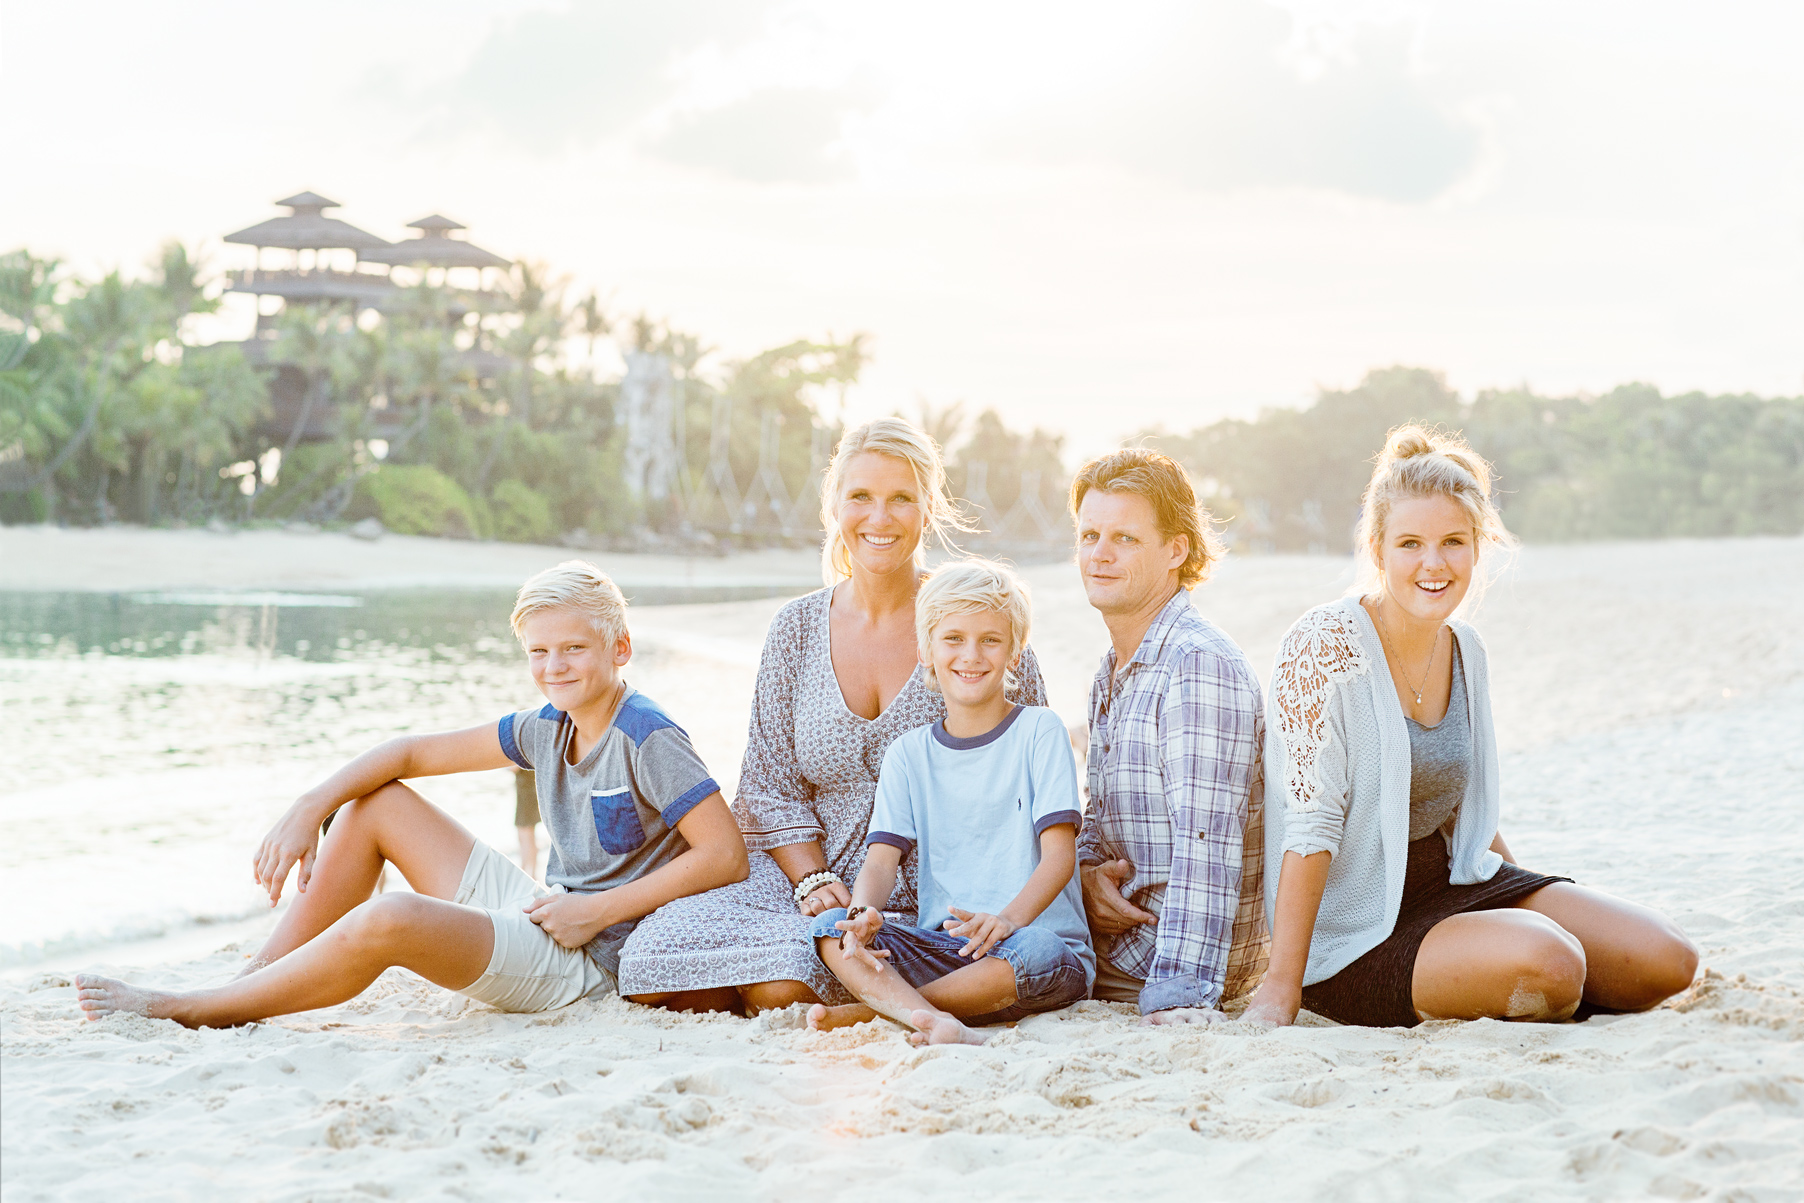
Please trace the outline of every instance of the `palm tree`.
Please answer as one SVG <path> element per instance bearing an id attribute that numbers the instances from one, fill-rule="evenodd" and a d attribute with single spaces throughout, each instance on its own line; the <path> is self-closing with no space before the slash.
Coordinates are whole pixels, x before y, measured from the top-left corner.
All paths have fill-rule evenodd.
<path id="1" fill-rule="evenodd" d="M 349 376 L 356 369 L 352 353 L 356 337 L 356 329 L 349 307 L 344 305 L 292 306 L 285 309 L 278 325 L 278 336 L 271 349 L 270 358 L 276 362 L 292 365 L 302 372 L 306 380 L 303 402 L 282 449 L 282 461 L 288 461 L 307 427 L 317 403 L 331 391 L 333 384 Z"/>

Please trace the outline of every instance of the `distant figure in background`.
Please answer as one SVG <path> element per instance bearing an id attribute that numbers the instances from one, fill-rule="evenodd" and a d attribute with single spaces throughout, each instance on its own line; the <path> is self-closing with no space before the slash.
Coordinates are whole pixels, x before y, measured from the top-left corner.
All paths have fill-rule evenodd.
<path id="1" fill-rule="evenodd" d="M 1359 546 L 1371 579 L 1361 594 L 1311 609 L 1290 628 L 1278 653 L 1270 691 L 1265 778 L 1270 784 L 1265 882 L 1272 937 L 1268 971 L 1244 1014 L 1250 1020 L 1289 1025 L 1302 1007 L 1345 1024 L 1410 1027 L 1425 1019 L 1564 1020 L 1584 1003 L 1615 1012 L 1644 1010 L 1691 985 L 1697 950 L 1672 922 L 1651 909 L 1517 866 L 1499 830 L 1499 770 L 1484 642 L 1456 613 L 1473 592 L 1481 550 L 1513 542 L 1491 499 L 1491 468 L 1461 440 L 1407 425 L 1392 431 L 1365 492 Z"/>
<path id="2" fill-rule="evenodd" d="M 535 774 L 530 770 L 515 768 L 513 772 L 515 785 L 515 823 L 519 846 L 519 863 L 530 878 L 538 879 L 538 853 L 536 841 L 536 830 L 541 818 L 536 791 Z"/>

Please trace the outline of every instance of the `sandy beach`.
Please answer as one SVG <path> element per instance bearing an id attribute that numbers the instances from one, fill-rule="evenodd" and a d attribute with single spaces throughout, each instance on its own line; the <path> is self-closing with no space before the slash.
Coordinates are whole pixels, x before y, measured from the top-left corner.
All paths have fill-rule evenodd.
<path id="1" fill-rule="evenodd" d="M 501 1014 L 394 970 L 351 1004 L 224 1032 L 129 1016 L 85 1023 L 73 1004 L 72 968 L 118 969 L 157 987 L 199 987 L 234 974 L 271 919 L 245 911 L 215 931 L 184 927 L 179 943 L 98 945 L 0 969 L 0 1192 L 9 1203 L 70 1198 L 307 1200 L 528 1198 L 797 1199 L 820 1193 L 882 1199 L 1804 1199 L 1804 636 L 1804 538 L 1530 547 L 1494 586 L 1474 620 L 1489 644 L 1503 772 L 1503 830 L 1522 863 L 1663 908 L 1699 943 L 1705 968 L 1693 989 L 1649 1013 L 1554 1025 L 1432 1022 L 1407 1031 L 1342 1028 L 1308 1016 L 1295 1028 L 1144 1029 L 1130 1008 L 1095 1002 L 1027 1021 L 981 1048 L 912 1049 L 892 1024 L 809 1034 L 796 1011 L 746 1019 L 668 1014 L 609 999 L 532 1017 Z M 158 874 L 186 872 L 241 894 L 254 840 L 310 776 L 391 731 L 403 693 L 413 722 L 477 723 L 524 699 L 525 673 L 497 656 L 437 669 L 430 690 L 349 659 L 322 667 L 299 659 L 0 658 L 0 822 L 9 919 L 33 899 L 127 892 Z M 0 529 L 0 591 L 505 589 L 565 550 L 309 534 Z M 684 722 L 727 789 L 736 775 L 759 639 L 780 598 L 635 607 L 633 680 Z M 1347 558 L 1290 556 L 1232 559 L 1196 594 L 1199 607 L 1239 641 L 1264 674 L 1290 621 L 1347 587 Z M 1075 720 L 1106 637 L 1068 564 L 1028 568 L 1052 706 Z M 593 553 L 624 580 L 809 585 L 811 555 L 778 551 L 743 560 L 653 563 Z M 422 785 L 484 838 L 511 852 L 507 813 L 488 774 Z M 142 814 L 102 861 L 88 846 L 148 805 L 169 819 Z"/>

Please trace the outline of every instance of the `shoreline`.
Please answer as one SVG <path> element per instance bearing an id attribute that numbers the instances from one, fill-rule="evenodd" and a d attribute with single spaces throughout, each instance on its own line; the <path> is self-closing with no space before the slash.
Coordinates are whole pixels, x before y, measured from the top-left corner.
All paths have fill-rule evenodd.
<path id="1" fill-rule="evenodd" d="M 371 541 L 343 532 L 297 532 L 280 529 L 216 531 L 117 526 L 90 528 L 0 526 L 0 591 L 123 593 L 168 590 L 386 591 L 414 589 L 516 589 L 527 576 L 567 559 L 586 558 L 603 564 L 625 592 L 703 593 L 709 601 L 777 595 L 820 587 L 819 553 L 811 549 L 763 549 L 716 558 L 605 552 L 546 545 L 469 541 L 387 533 Z"/>

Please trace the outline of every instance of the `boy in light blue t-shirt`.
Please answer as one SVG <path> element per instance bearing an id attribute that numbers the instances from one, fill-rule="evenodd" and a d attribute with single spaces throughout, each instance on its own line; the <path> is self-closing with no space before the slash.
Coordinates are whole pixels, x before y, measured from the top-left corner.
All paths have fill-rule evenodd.
<path id="1" fill-rule="evenodd" d="M 1006 677 L 1026 644 L 1030 614 L 1025 588 L 1008 570 L 985 561 L 969 560 L 944 566 L 923 585 L 916 599 L 917 638 L 929 685 L 945 695 L 946 719 L 909 732 L 891 743 L 881 766 L 865 864 L 853 885 L 851 908 L 824 912 L 811 929 L 822 961 L 861 1002 L 841 1007 L 813 1006 L 808 1019 L 815 1030 L 862 1022 L 880 1014 L 915 1028 L 913 1043 L 982 1043 L 988 1036 L 972 1028 L 1060 1008 L 1086 997 L 1096 969 L 1076 871 L 1076 835 L 1080 820 L 1078 786 L 1065 726 L 1047 707 L 1018 707 L 1005 698 Z M 887 922 L 880 908 L 893 888 L 901 860 L 912 851 L 919 857 L 919 927 Z"/>

